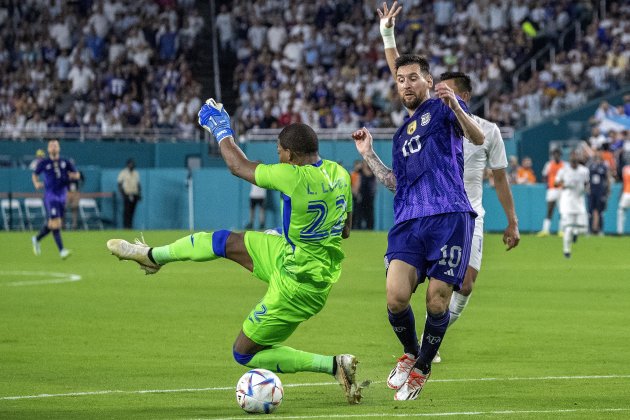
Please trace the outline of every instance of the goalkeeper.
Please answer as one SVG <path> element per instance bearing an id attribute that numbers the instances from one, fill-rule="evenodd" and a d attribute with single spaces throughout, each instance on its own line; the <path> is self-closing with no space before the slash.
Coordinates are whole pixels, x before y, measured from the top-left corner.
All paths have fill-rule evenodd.
<path id="1" fill-rule="evenodd" d="M 219 144 L 221 154 L 232 174 L 260 187 L 281 191 L 282 201 L 283 237 L 250 231 L 243 233 L 222 230 L 194 233 L 165 246 L 151 247 L 137 241 L 133 244 L 121 239 L 112 239 L 107 242 L 108 249 L 120 259 L 136 261 L 147 274 L 154 274 L 166 264 L 177 261 L 209 262 L 220 257 L 229 259 L 244 267 L 269 285 L 265 296 L 249 313 L 233 346 L 233 356 L 238 363 L 253 368 L 263 368 L 277 372 L 288 373 L 307 371 L 333 374 L 344 389 L 348 403 L 358 403 L 361 398 L 361 387 L 356 384 L 355 377 L 357 359 L 352 355 L 325 356 L 297 350 L 281 344 L 293 333 L 300 323 L 318 313 L 324 306 L 332 286 L 340 278 L 343 255 L 340 239 L 349 237 L 352 211 L 352 198 L 349 173 L 337 163 L 319 158 L 317 134 L 306 124 L 293 124 L 284 128 L 278 137 L 277 148 L 280 164 L 267 165 L 250 161 L 235 142 L 229 116 L 221 104 L 210 98 L 199 112 L 199 124 L 211 133 Z"/>

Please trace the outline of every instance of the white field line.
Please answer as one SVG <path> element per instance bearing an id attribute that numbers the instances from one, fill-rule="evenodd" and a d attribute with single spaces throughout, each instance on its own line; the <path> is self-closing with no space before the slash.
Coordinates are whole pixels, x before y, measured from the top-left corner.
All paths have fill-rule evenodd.
<path id="1" fill-rule="evenodd" d="M 23 395 L 19 396 L 6 396 L 0 397 L 0 400 L 11 400 L 32 399 L 58 397 L 71 397 L 116 394 L 149 394 L 187 392 L 228 391 L 232 391 L 236 388 L 233 386 L 225 387 L 191 388 L 172 389 L 138 390 L 133 391 L 113 390 L 92 391 L 52 394 Z M 599 375 L 595 376 L 561 376 L 527 377 L 495 378 L 472 378 L 450 379 L 437 379 L 431 380 L 432 383 L 441 382 L 468 382 L 491 381 L 540 381 L 563 380 L 581 380 L 616 379 L 630 379 L 630 375 Z M 284 388 L 327 386 L 338 385 L 338 382 L 321 382 L 319 383 L 310 383 L 284 384 Z M 384 381 L 376 381 L 372 384 L 377 384 L 384 383 Z"/>
<path id="2" fill-rule="evenodd" d="M 56 284 L 79 281 L 83 278 L 78 274 L 41 271 L 0 271 L 0 278 L 5 277 L 43 277 L 42 279 L 34 280 L 30 280 L 16 281 L 4 283 L 0 283 L 0 285 L 9 286 L 28 286 L 48 284 Z"/>
<path id="3" fill-rule="evenodd" d="M 591 413 L 616 412 L 625 412 L 630 411 L 630 408 L 601 408 L 599 409 L 560 409 L 538 410 L 508 410 L 486 411 L 450 412 L 420 413 L 402 413 L 398 414 L 392 413 L 373 413 L 351 414 L 331 414 L 307 416 L 277 416 L 277 418 L 286 419 L 298 419 L 341 418 L 367 418 L 371 417 L 384 418 L 411 417 L 437 417 L 460 416 L 499 415 L 511 415 L 544 414 Z M 210 419 L 217 420 L 252 420 L 252 415 L 244 417 L 204 418 L 195 419 L 198 420 Z"/>

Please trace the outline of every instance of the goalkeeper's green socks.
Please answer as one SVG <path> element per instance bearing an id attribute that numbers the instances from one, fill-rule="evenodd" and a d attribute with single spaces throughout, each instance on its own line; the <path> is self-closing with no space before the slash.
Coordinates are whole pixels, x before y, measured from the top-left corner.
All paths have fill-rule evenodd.
<path id="1" fill-rule="evenodd" d="M 335 360 L 333 356 L 325 356 L 306 352 L 294 349 L 288 346 L 274 345 L 269 348 L 256 353 L 252 359 L 245 365 L 252 368 L 262 368 L 281 373 L 291 373 L 308 371 L 309 372 L 319 372 L 333 374 L 333 367 Z"/>
<path id="2" fill-rule="evenodd" d="M 195 261 L 200 262 L 213 260 L 225 255 L 225 243 L 227 236 L 223 239 L 223 255 L 216 255 L 213 242 L 217 242 L 217 238 L 213 239 L 214 235 L 220 236 L 220 231 L 216 232 L 200 232 L 192 234 L 177 240 L 169 245 L 152 248 L 150 255 L 156 263 L 162 265 L 170 262 L 179 261 Z"/>

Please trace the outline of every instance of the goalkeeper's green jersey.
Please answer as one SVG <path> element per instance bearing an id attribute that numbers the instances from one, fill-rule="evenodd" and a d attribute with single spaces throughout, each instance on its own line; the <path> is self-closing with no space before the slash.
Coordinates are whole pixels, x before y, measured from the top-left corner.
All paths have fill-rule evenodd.
<path id="1" fill-rule="evenodd" d="M 255 172 L 256 184 L 264 188 L 280 191 L 282 200 L 282 221 L 283 235 L 286 240 L 283 265 L 286 272 L 300 282 L 320 282 L 333 283 L 337 281 L 341 272 L 341 263 L 344 257 L 341 247 L 341 235 L 348 212 L 352 212 L 352 194 L 349 174 L 343 167 L 333 161 L 321 160 L 314 164 L 302 166 L 287 164 L 258 165 Z"/>

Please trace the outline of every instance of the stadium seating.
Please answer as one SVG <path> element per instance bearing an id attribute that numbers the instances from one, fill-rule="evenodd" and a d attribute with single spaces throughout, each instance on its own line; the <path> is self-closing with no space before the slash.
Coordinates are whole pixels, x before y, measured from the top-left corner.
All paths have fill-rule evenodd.
<path id="1" fill-rule="evenodd" d="M 88 230 L 91 228 L 95 228 L 103 230 L 103 225 L 99 208 L 95 199 L 91 198 L 79 198 L 79 213 L 84 230 Z"/>
<path id="2" fill-rule="evenodd" d="M 11 199 L 2 199 L 0 202 L 0 208 L 2 213 L 4 229 L 8 231 L 14 229 L 25 230 L 25 226 L 23 214 L 19 200 Z"/>
<path id="3" fill-rule="evenodd" d="M 46 215 L 43 200 L 40 198 L 24 198 L 24 208 L 26 217 L 26 221 L 28 225 L 29 230 L 35 230 L 39 228 L 39 226 L 46 222 Z"/>

